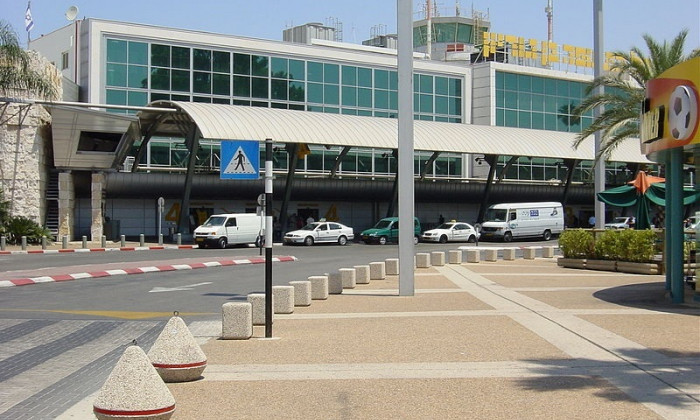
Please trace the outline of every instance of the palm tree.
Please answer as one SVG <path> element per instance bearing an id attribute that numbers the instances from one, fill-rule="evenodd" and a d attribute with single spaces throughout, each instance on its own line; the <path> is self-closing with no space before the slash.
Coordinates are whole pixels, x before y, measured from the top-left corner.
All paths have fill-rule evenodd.
<path id="1" fill-rule="evenodd" d="M 587 96 L 572 113 L 579 116 L 601 105 L 605 108 L 603 113 L 595 119 L 591 125 L 578 134 L 574 142 L 574 148 L 578 147 L 584 139 L 598 131 L 602 130 L 602 143 L 599 155 L 607 159 L 615 148 L 626 139 L 639 136 L 639 118 L 642 102 L 645 97 L 645 88 L 648 81 L 655 78 L 668 69 L 686 60 L 700 56 L 700 48 L 695 49 L 688 55 L 683 54 L 685 42 L 688 30 L 682 30 L 670 44 L 665 41 L 661 45 L 648 34 L 642 35 L 650 55 L 647 55 L 636 46 L 629 53 L 616 50 L 613 54 L 614 62 L 611 66 L 611 71 L 595 79 L 587 90 Z M 598 85 L 605 87 L 604 93 L 590 95 Z"/>
<path id="2" fill-rule="evenodd" d="M 20 47 L 17 35 L 10 25 L 4 21 L 0 21 L 0 96 L 9 97 L 16 95 L 18 90 L 30 92 L 33 96 L 37 96 L 51 100 L 57 98 L 57 88 L 55 82 L 48 73 L 32 67 L 33 58 L 31 54 Z"/>

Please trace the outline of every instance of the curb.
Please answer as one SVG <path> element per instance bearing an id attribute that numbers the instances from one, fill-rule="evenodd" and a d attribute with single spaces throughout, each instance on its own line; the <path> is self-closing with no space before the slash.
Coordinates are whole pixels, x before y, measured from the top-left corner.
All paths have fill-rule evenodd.
<path id="1" fill-rule="evenodd" d="M 155 266 L 150 266 L 134 268 L 87 272 L 49 276 L 43 276 L 28 278 L 22 278 L 10 280 L 0 280 L 0 288 L 5 287 L 21 286 L 33 284 L 69 281 L 80 279 L 105 277 L 117 275 L 140 274 L 155 272 L 161 272 L 183 270 L 188 270 L 213 267 L 264 263 L 266 258 L 260 257 L 256 258 L 227 260 L 197 263 Z M 290 262 L 297 261 L 297 258 L 292 256 L 272 257 L 272 262 Z"/>
<path id="2" fill-rule="evenodd" d="M 194 249 L 199 247 L 196 245 L 184 245 L 168 246 L 162 245 L 164 246 L 133 247 L 105 248 L 86 248 L 64 249 L 36 250 L 0 251 L 0 255 L 37 254 L 73 253 L 86 252 L 101 252 L 124 251 L 134 251 L 157 250 L 161 250 L 170 249 L 174 250 L 181 249 Z"/>

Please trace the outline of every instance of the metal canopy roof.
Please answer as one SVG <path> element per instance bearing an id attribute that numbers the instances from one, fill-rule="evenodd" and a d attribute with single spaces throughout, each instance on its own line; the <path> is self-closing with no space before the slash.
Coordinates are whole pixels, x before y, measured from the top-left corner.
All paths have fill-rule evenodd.
<path id="1" fill-rule="evenodd" d="M 149 106 L 178 109 L 197 125 L 202 137 L 208 139 L 253 140 L 263 141 L 268 137 L 279 143 L 302 143 L 329 146 L 345 146 L 392 149 L 397 149 L 397 119 L 332 114 L 242 106 L 172 101 L 156 101 Z M 425 121 L 414 121 L 414 150 L 480 154 L 490 154 L 568 159 L 594 160 L 593 137 L 587 138 L 577 150 L 571 147 L 576 134 L 553 131 Z M 630 139 L 619 146 L 612 154 L 611 161 L 642 163 L 650 162 L 641 152 L 638 140 Z M 182 114 L 168 114 L 159 124 L 153 135 L 181 136 L 183 132 Z M 140 111 L 139 116 L 143 127 L 153 124 L 160 115 L 158 111 Z"/>

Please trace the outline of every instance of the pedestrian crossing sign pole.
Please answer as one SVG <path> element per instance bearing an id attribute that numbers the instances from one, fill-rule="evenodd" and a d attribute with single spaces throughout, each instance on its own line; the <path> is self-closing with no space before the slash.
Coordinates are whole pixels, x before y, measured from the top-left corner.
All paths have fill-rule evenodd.
<path id="1" fill-rule="evenodd" d="M 259 179 L 259 173 L 260 147 L 259 142 L 255 141 L 227 140 L 221 140 L 221 152 L 220 179 L 250 179 L 254 180 Z"/>

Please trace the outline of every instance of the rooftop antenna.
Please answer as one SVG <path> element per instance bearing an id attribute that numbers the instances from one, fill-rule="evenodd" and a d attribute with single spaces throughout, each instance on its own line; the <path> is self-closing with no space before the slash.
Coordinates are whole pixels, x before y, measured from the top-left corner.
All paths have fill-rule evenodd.
<path id="1" fill-rule="evenodd" d="M 546 7 L 545 6 L 545 11 L 547 16 L 548 28 L 548 40 L 549 42 L 553 42 L 553 0 L 548 0 L 548 3 Z"/>
<path id="2" fill-rule="evenodd" d="M 65 13 L 65 16 L 68 21 L 73 21 L 76 17 L 79 11 L 77 7 L 73 5 L 68 8 Z"/>
<path id="3" fill-rule="evenodd" d="M 461 6 L 459 0 L 456 0 L 455 3 L 455 16 L 459 17 L 460 15 L 461 17 Z"/>

